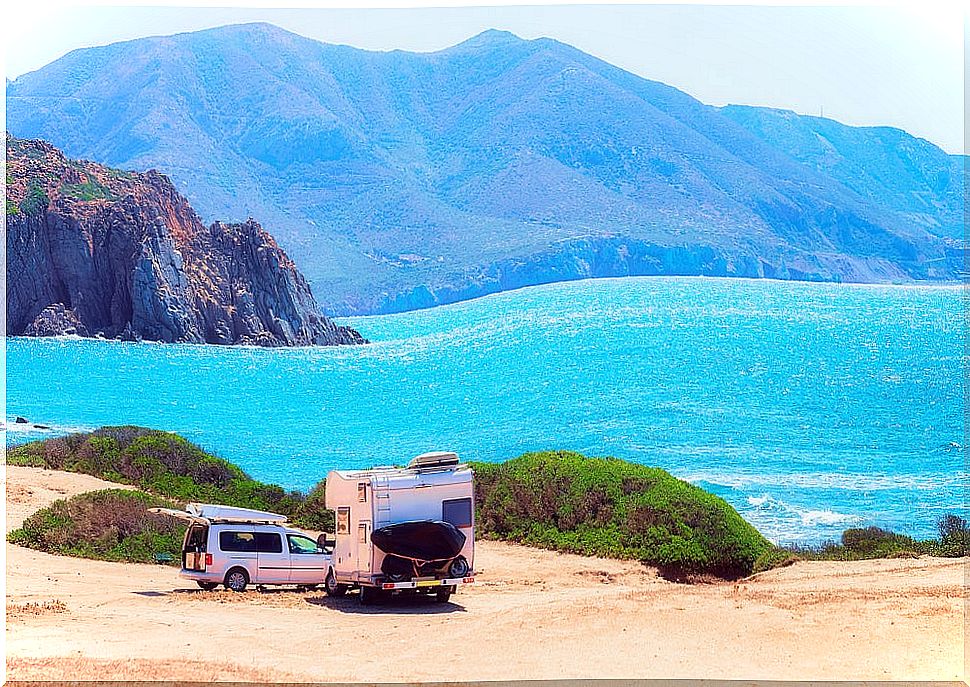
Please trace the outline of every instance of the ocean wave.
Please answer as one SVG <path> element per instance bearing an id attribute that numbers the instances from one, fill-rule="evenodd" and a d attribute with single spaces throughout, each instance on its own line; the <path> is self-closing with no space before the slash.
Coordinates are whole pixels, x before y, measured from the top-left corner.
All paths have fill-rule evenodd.
<path id="1" fill-rule="evenodd" d="M 964 488 L 970 475 L 967 471 L 957 471 L 953 473 L 932 475 L 881 474 L 811 473 L 776 473 L 748 474 L 708 472 L 698 472 L 679 475 L 682 479 L 692 483 L 702 483 L 736 489 L 744 489 L 749 487 L 785 485 L 808 489 L 837 489 L 849 491 L 873 491 L 906 489 L 920 491 L 932 491 L 941 489 Z"/>
<path id="2" fill-rule="evenodd" d="M 18 423 L 14 420 L 8 420 L 0 424 L 0 431 L 14 435 L 48 435 L 52 436 L 94 431 L 95 428 L 87 426 L 75 425 L 50 425 L 43 423 Z"/>

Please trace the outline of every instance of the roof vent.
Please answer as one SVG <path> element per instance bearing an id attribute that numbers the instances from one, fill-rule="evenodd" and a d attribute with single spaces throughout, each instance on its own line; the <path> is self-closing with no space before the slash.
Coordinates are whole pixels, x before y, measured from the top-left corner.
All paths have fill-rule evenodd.
<path id="1" fill-rule="evenodd" d="M 421 469 L 451 467 L 459 465 L 459 460 L 457 454 L 453 452 L 430 452 L 418 456 L 411 460 L 407 467 L 411 469 Z"/>

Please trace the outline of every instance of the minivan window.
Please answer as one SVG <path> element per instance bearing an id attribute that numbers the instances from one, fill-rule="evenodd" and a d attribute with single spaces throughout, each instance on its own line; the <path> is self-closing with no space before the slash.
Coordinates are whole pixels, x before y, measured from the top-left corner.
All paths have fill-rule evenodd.
<path id="1" fill-rule="evenodd" d="M 470 527 L 472 524 L 472 507 L 470 498 L 464 498 L 460 499 L 446 500 L 442 502 L 442 520 L 448 522 L 456 527 Z"/>
<path id="2" fill-rule="evenodd" d="M 219 538 L 221 551 L 234 552 L 256 552 L 255 534 L 251 532 L 222 531 Z"/>
<path id="3" fill-rule="evenodd" d="M 259 553 L 282 553 L 282 539 L 280 535 L 276 533 L 272 533 L 256 532 L 256 548 Z"/>
<path id="4" fill-rule="evenodd" d="M 290 552 L 293 554 L 316 554 L 318 547 L 315 541 L 308 537 L 298 535 L 288 534 L 287 536 Z"/>

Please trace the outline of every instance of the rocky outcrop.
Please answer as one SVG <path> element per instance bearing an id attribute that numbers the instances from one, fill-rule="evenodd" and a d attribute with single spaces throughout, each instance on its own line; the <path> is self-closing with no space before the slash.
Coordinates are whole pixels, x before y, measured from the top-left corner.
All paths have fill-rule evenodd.
<path id="1" fill-rule="evenodd" d="M 46 142 L 17 140 L 7 135 L 7 334 L 46 336 L 65 334 L 160 341 L 271 346 L 354 344 L 366 342 L 356 330 L 336 325 L 320 312 L 303 276 L 274 240 L 257 222 L 203 224 L 166 177 L 156 172 L 126 173 L 89 162 L 72 161 Z"/>

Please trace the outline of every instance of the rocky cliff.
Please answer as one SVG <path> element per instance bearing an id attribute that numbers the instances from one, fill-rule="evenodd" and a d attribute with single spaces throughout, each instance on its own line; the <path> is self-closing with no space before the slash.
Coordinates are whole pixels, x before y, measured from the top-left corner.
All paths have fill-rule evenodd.
<path id="1" fill-rule="evenodd" d="M 46 142 L 16 139 L 7 134 L 6 222 L 7 272 L 7 334 L 43 336 L 63 334 L 160 341 L 271 346 L 352 344 L 365 342 L 356 330 L 338 326 L 321 314 L 303 276 L 271 236 L 252 219 L 240 224 L 215 223 L 207 228 L 166 177 L 154 171 L 143 173 L 124 172 L 89 162 L 71 160 Z"/>

